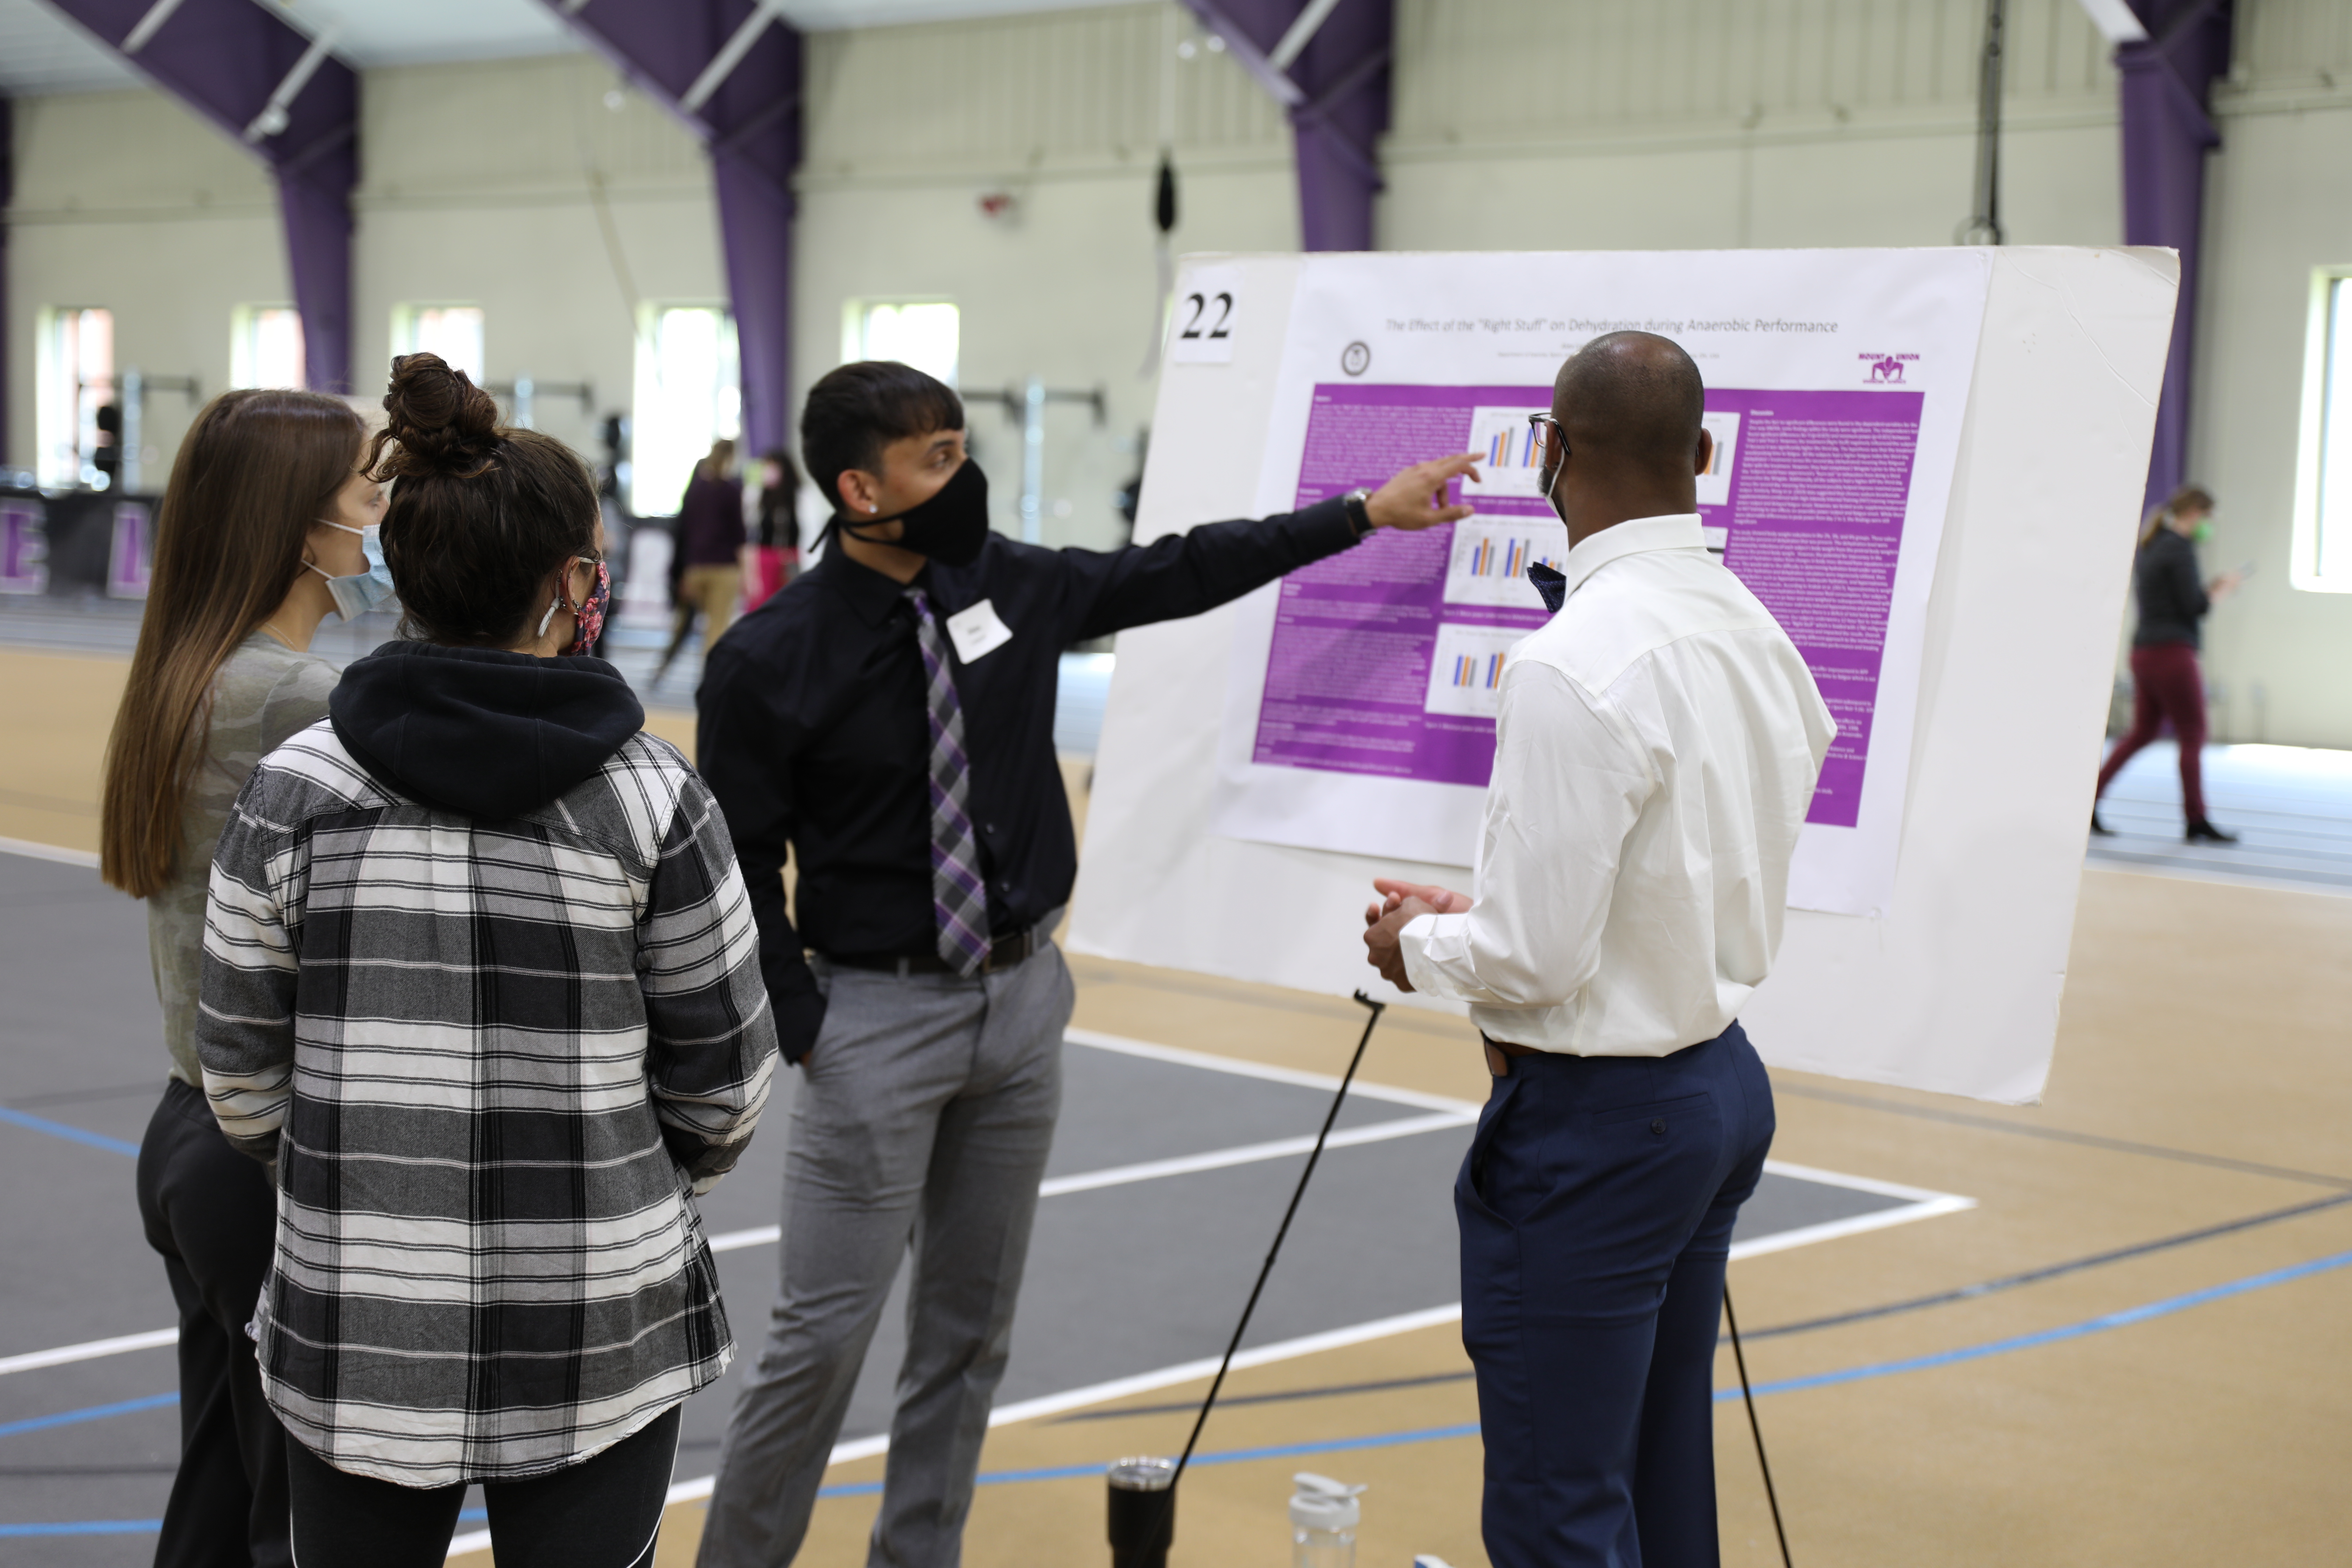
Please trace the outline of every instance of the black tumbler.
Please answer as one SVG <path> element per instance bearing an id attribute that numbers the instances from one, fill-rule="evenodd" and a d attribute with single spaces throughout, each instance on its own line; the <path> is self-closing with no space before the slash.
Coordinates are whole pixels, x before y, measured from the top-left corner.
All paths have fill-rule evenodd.
<path id="1" fill-rule="evenodd" d="M 1125 1458 L 1108 1468 L 1108 1521 L 1113 1568 L 1164 1568 L 1173 1532 L 1175 1462 L 1168 1458 Z"/>

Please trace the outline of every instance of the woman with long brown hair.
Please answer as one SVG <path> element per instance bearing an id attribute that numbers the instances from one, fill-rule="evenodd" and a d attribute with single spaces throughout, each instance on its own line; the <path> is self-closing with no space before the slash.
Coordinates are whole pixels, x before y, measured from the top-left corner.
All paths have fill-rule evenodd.
<path id="1" fill-rule="evenodd" d="M 246 1332 L 267 1273 L 275 1224 L 275 1198 L 264 1170 L 238 1153 L 220 1131 L 203 1094 L 194 1041 L 207 884 L 215 847 L 236 796 L 263 754 L 325 715 L 337 671 L 307 647 L 327 614 L 353 614 L 382 595 L 367 543 L 383 506 L 382 487 L 362 473 L 364 425 L 344 401 L 301 391 L 245 390 L 223 394 L 200 413 L 178 452 L 160 510 L 152 581 L 131 673 L 108 747 L 103 798 L 101 876 L 148 905 L 151 955 L 171 1061 L 166 1089 L 142 1142 L 136 1184 L 148 1240 L 163 1256 L 180 1316 L 182 1456 L 154 1559 L 158 1565 L 291 1563 L 283 1433 L 263 1397 L 253 1346 Z"/>

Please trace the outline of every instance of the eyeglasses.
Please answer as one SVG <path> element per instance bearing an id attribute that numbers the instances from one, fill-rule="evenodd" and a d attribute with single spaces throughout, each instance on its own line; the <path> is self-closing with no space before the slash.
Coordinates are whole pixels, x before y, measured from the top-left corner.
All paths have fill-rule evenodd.
<path id="1" fill-rule="evenodd" d="M 1531 441 L 1538 458 L 1538 467 L 1549 466 L 1542 460 L 1549 456 L 1552 437 L 1557 437 L 1560 457 L 1563 462 L 1570 451 L 1564 427 L 1548 412 L 1528 414 L 1526 418 L 1531 433 Z"/>

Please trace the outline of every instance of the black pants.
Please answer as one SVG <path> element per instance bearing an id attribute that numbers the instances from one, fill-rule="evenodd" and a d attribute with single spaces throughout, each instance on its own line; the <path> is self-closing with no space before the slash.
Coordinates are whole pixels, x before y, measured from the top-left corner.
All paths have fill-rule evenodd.
<path id="1" fill-rule="evenodd" d="M 1713 1462 L 1711 1384 L 1727 1254 L 1738 1209 L 1757 1186 L 1775 1128 L 1770 1080 L 1737 1022 L 1715 1039 L 1659 1058 L 1538 1055 L 1513 1058 L 1484 1111 L 1454 1194 L 1462 1235 L 1464 1339 L 1475 1370 L 1485 1454 L 1484 1539 L 1494 1568 L 1715 1568 L 1719 1562 Z"/>
<path id="2" fill-rule="evenodd" d="M 650 1568 L 676 1455 L 681 1407 L 675 1405 L 638 1432 L 580 1463 L 530 1479 L 486 1482 L 483 1489 L 498 1568 Z M 339 1470 L 298 1442 L 288 1446 L 296 1549 L 307 1568 L 437 1568 L 445 1562 L 466 1491 L 465 1484 L 419 1489 Z"/>
<path id="3" fill-rule="evenodd" d="M 275 1234 L 275 1197 L 260 1164 L 234 1150 L 220 1131 L 200 1090 L 173 1079 L 150 1121 L 139 1155 L 136 1187 L 147 1239 L 164 1260 L 180 1316 L 181 1460 L 164 1513 L 154 1563 L 160 1568 L 285 1568 L 292 1563 L 286 1484 L 286 1437 L 262 1394 L 253 1342 L 247 1334 L 269 1267 Z"/>

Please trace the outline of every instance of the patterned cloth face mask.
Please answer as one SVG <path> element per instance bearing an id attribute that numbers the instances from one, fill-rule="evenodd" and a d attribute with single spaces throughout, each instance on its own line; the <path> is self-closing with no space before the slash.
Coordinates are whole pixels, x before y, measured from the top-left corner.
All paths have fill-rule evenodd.
<path id="1" fill-rule="evenodd" d="M 603 560 L 583 556 L 572 559 L 595 566 L 595 585 L 579 606 L 568 605 L 562 596 L 553 601 L 539 625 L 537 634 L 543 637 L 558 610 L 571 609 L 575 618 L 574 637 L 559 653 L 559 657 L 584 655 L 592 650 L 602 634 L 611 594 L 609 565 Z"/>

